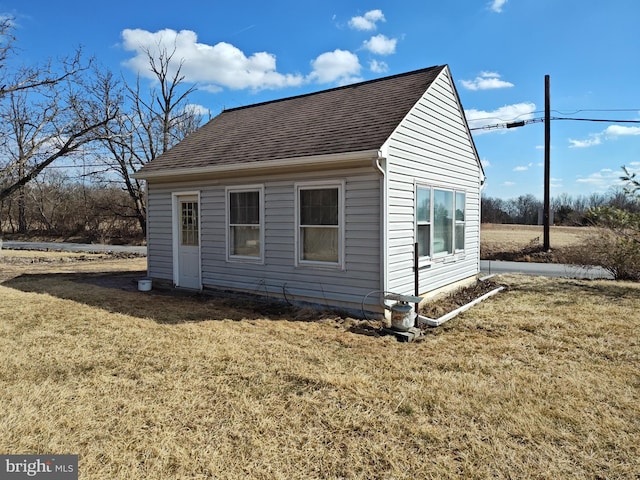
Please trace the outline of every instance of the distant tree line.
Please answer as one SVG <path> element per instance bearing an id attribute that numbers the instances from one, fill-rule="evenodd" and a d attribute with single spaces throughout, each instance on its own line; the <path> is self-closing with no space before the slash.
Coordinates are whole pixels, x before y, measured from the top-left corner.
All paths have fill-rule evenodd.
<path id="1" fill-rule="evenodd" d="M 554 225 L 573 226 L 580 226 L 593 225 L 593 212 L 604 207 L 609 207 L 631 212 L 637 212 L 640 207 L 634 197 L 629 195 L 623 188 L 604 194 L 598 193 L 575 196 L 564 194 L 551 199 L 551 209 L 553 213 L 553 221 Z M 530 193 L 507 200 L 483 195 L 481 199 L 481 214 L 483 223 L 512 224 L 535 225 L 539 224 L 540 214 L 544 204 Z"/>
<path id="2" fill-rule="evenodd" d="M 26 232 L 30 238 L 37 238 L 79 241 L 85 243 L 107 243 L 111 244 L 140 243 L 144 240 L 144 235 L 138 221 L 136 212 L 127 193 L 118 185 L 75 180 L 61 173 L 46 171 L 24 187 L 21 197 L 9 196 L 0 201 L 0 213 L 2 231 L 20 238 L 20 234 Z"/>

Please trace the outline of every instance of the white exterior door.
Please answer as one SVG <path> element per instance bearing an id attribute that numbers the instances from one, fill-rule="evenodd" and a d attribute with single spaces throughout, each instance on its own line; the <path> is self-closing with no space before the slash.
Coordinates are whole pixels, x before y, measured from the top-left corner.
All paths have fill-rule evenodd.
<path id="1" fill-rule="evenodd" d="M 174 279 L 177 286 L 185 288 L 201 289 L 200 231 L 199 212 L 199 195 L 177 195 L 175 199 L 174 242 Z"/>

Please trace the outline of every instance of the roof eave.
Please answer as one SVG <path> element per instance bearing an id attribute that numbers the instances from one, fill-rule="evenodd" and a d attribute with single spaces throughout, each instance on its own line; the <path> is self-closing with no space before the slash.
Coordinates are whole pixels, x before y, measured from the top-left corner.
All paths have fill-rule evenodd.
<path id="1" fill-rule="evenodd" d="M 266 171 L 276 171 L 284 169 L 290 170 L 297 167 L 317 169 L 330 166 L 332 167 L 356 165 L 364 161 L 369 162 L 380 154 L 378 149 L 360 151 L 299 157 L 261 161 L 257 162 L 215 165 L 187 168 L 171 168 L 153 171 L 140 170 L 132 175 L 133 178 L 149 180 L 158 179 L 166 179 L 178 177 L 194 177 L 209 174 L 258 173 Z"/>

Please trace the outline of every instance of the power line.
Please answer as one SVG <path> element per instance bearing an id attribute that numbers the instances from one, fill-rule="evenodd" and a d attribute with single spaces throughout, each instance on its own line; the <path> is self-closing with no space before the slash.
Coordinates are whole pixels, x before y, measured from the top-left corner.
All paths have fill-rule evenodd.
<path id="1" fill-rule="evenodd" d="M 563 115 L 573 115 L 577 113 L 584 112 L 636 112 L 640 111 L 640 108 L 635 108 L 631 109 L 627 108 L 625 109 L 580 109 L 568 112 L 565 112 L 557 110 L 550 110 Z"/>
<path id="2" fill-rule="evenodd" d="M 608 119 L 592 119 L 586 118 L 564 117 L 552 117 L 551 120 L 568 120 L 583 121 L 594 122 L 617 123 L 640 123 L 640 120 L 636 120 Z"/>
<path id="3" fill-rule="evenodd" d="M 626 108 L 624 109 L 579 109 L 571 111 L 550 110 L 553 112 L 557 113 L 561 115 L 573 115 L 582 112 L 640 112 L 640 108 Z M 523 113 L 514 117 L 507 119 L 501 117 L 493 116 L 475 118 L 474 121 L 485 120 L 496 120 L 507 123 L 514 122 L 519 118 L 523 116 L 544 113 L 544 110 L 538 110 L 536 111 Z"/>
<path id="4" fill-rule="evenodd" d="M 470 131 L 481 130 L 491 130 L 505 128 L 514 128 L 523 126 L 527 124 L 545 122 L 543 117 L 536 118 L 518 121 L 511 121 L 513 122 L 495 124 L 478 127 L 470 128 Z M 576 118 L 574 117 L 551 117 L 550 120 L 567 120 L 591 122 L 614 123 L 629 123 L 640 124 L 640 120 L 609 119 Z M 476 121 L 479 119 L 475 119 L 472 121 Z"/>

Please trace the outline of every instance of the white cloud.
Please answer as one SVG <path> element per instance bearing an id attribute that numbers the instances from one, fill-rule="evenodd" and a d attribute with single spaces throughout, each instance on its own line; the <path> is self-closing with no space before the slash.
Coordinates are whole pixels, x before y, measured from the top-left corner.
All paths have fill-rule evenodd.
<path id="1" fill-rule="evenodd" d="M 484 168 L 490 168 L 491 166 L 491 165 L 490 161 L 485 159 L 481 159 L 481 163 Z"/>
<path id="2" fill-rule="evenodd" d="M 585 148 L 601 144 L 603 139 L 612 140 L 622 136 L 635 136 L 640 135 L 640 127 L 629 127 L 617 125 L 611 125 L 601 132 L 590 134 L 590 138 L 583 140 L 568 139 L 571 148 Z"/>
<path id="3" fill-rule="evenodd" d="M 304 81 L 304 76 L 296 74 L 283 74 L 276 71 L 276 55 L 266 52 L 257 52 L 248 56 L 235 46 L 225 42 L 220 42 L 213 46 L 197 42 L 197 36 L 195 32 L 187 30 L 178 31 L 167 29 L 151 32 L 140 29 L 126 29 L 122 31 L 123 46 L 125 50 L 134 52 L 134 57 L 125 62 L 130 69 L 148 78 L 155 79 L 155 75 L 150 71 L 147 51 L 156 56 L 160 50 L 165 49 L 169 53 L 173 52 L 174 69 L 182 62 L 181 72 L 187 82 L 201 83 L 205 90 L 214 91 L 222 87 L 233 89 L 273 89 L 301 85 Z"/>
<path id="4" fill-rule="evenodd" d="M 369 67 L 372 72 L 379 73 L 384 73 L 388 71 L 388 67 L 387 63 L 383 61 L 374 60 L 370 60 Z"/>
<path id="5" fill-rule="evenodd" d="M 591 138 L 583 140 L 569 139 L 570 144 L 570 148 L 586 148 L 597 145 L 601 144 L 601 135 L 597 134 L 592 134 Z"/>
<path id="6" fill-rule="evenodd" d="M 610 138 L 620 136 L 633 136 L 640 135 L 640 127 L 629 127 L 617 125 L 611 125 L 602 132 L 606 137 Z"/>
<path id="7" fill-rule="evenodd" d="M 478 110 L 474 109 L 465 110 L 465 114 L 470 128 L 478 128 L 489 125 L 511 122 L 517 120 L 525 120 L 533 118 L 533 113 L 536 109 L 535 104 L 530 102 L 524 102 L 516 104 L 502 106 L 495 110 L 491 111 Z M 473 134 L 486 133 L 493 131 L 505 131 L 505 129 L 499 130 L 475 130 Z"/>
<path id="8" fill-rule="evenodd" d="M 517 166 L 514 168 L 513 169 L 514 172 L 517 172 L 526 171 L 533 166 L 533 163 L 529 163 L 528 165 L 521 166 Z"/>
<path id="9" fill-rule="evenodd" d="M 497 13 L 501 13 L 502 11 L 502 7 L 506 4 L 508 0 L 493 0 L 490 4 L 490 9 L 495 12 Z"/>
<path id="10" fill-rule="evenodd" d="M 623 182 L 619 179 L 623 172 L 619 171 L 615 171 L 609 168 L 604 168 L 585 177 L 577 175 L 576 182 L 580 184 L 585 184 L 601 190 L 605 190 L 615 185 L 619 185 Z"/>
<path id="11" fill-rule="evenodd" d="M 564 179 L 551 177 L 550 180 L 550 186 L 551 188 L 558 189 L 563 188 L 563 180 Z"/>
<path id="12" fill-rule="evenodd" d="M 472 91 L 493 89 L 508 88 L 513 87 L 515 84 L 500 79 L 500 75 L 494 72 L 482 72 L 473 80 L 461 80 L 462 87 Z"/>
<path id="13" fill-rule="evenodd" d="M 370 38 L 370 39 L 364 42 L 363 43 L 364 48 L 375 54 L 380 55 L 389 55 L 395 53 L 397 39 L 390 39 L 384 35 L 380 34 Z"/>
<path id="14" fill-rule="evenodd" d="M 377 9 L 366 12 L 363 16 L 357 16 L 352 18 L 349 22 L 349 26 L 354 29 L 368 31 L 377 29 L 377 22 L 385 22 L 385 17 L 381 10 Z"/>
<path id="15" fill-rule="evenodd" d="M 515 184 L 517 183 L 510 181 L 505 181 L 504 183 L 503 181 L 503 186 L 509 187 L 517 185 Z"/>
<path id="16" fill-rule="evenodd" d="M 311 62 L 312 72 L 307 75 L 278 73 L 276 66 L 276 55 L 266 52 L 259 52 L 248 55 L 233 45 L 225 42 L 220 42 L 212 46 L 198 42 L 196 33 L 188 30 L 177 31 L 168 29 L 152 32 L 140 29 L 124 29 L 122 33 L 122 45 L 125 50 L 133 52 L 133 57 L 126 61 L 125 65 L 144 77 L 155 80 L 155 76 L 150 70 L 148 52 L 157 59 L 159 51 L 165 50 L 174 56 L 171 67 L 175 69 L 182 63 L 181 70 L 186 82 L 199 84 L 199 89 L 217 94 L 224 89 L 249 89 L 253 90 L 274 89 L 299 86 L 308 82 L 347 84 L 362 80 L 360 76 L 361 67 L 357 55 L 348 51 L 337 49 L 332 52 L 325 52 Z M 386 71 L 388 66 L 383 62 L 371 62 L 371 69 L 378 72 Z M 368 12 L 370 19 L 380 19 L 376 11 Z M 372 44 L 384 52 L 385 42 Z"/>
<path id="17" fill-rule="evenodd" d="M 362 79 L 359 77 L 361 68 L 357 55 L 345 50 L 336 49 L 332 52 L 327 52 L 320 55 L 311 62 L 314 71 L 308 77 L 308 79 L 320 83 L 326 83 L 337 82 L 341 84 L 346 84 L 355 82 Z"/>
<path id="18" fill-rule="evenodd" d="M 576 176 L 576 182 L 583 185 L 588 185 L 591 189 L 604 192 L 613 187 L 623 186 L 626 183 L 619 178 L 623 175 L 623 170 L 615 170 L 608 168 L 604 168 L 585 177 L 580 175 Z M 630 169 L 630 172 L 633 173 L 634 169 Z"/>
<path id="19" fill-rule="evenodd" d="M 207 116 L 211 116 L 211 110 L 201 105 L 197 104 L 189 104 L 185 106 L 185 110 L 195 114 L 198 115 Z"/>

